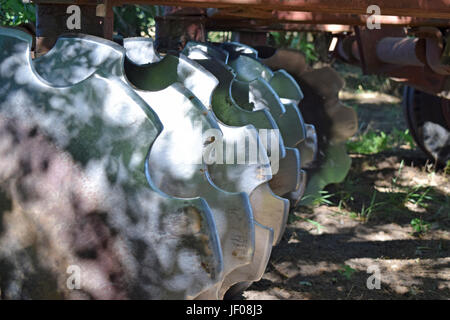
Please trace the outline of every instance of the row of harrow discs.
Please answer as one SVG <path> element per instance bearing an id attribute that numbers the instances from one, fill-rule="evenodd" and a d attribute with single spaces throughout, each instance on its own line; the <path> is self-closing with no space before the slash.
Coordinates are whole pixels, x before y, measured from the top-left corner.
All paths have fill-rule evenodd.
<path id="1" fill-rule="evenodd" d="M 338 94 L 344 83 L 331 68 L 308 69 L 300 53 L 284 50 L 269 52 L 263 48 L 255 49 L 235 42 L 218 44 L 189 42 L 181 53 L 160 55 L 149 38 L 127 38 L 120 44 L 87 35 L 62 35 L 49 52 L 35 59 L 30 58 L 32 36 L 17 29 L 0 28 L 0 287 L 3 298 L 190 299 L 222 299 L 227 292 L 239 292 L 262 277 L 273 247 L 281 240 L 290 212 L 307 194 L 311 197 L 326 185 L 343 179 L 351 165 L 344 146 L 345 140 L 357 130 L 355 111 L 339 103 Z"/>

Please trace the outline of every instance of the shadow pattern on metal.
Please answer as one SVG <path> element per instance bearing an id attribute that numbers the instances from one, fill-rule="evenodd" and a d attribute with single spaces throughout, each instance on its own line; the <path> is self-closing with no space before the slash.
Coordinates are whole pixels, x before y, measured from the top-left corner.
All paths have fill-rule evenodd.
<path id="1" fill-rule="evenodd" d="M 63 267 L 56 262 L 60 258 L 82 265 L 83 272 L 103 275 L 94 282 L 85 284 L 87 289 L 77 297 L 111 298 L 202 299 L 221 299 L 230 288 L 243 288 L 262 278 L 272 247 L 280 240 L 287 222 L 289 201 L 276 195 L 302 192 L 305 184 L 298 147 L 308 138 L 306 127 L 286 145 L 282 137 L 265 136 L 256 129 L 279 130 L 273 115 L 287 115 L 287 106 L 301 98 L 301 91 L 284 72 L 269 72 L 270 78 L 261 77 L 247 81 L 238 80 L 234 71 L 227 64 L 230 53 L 212 44 L 189 43 L 185 54 L 159 56 L 150 39 L 134 38 L 124 40 L 125 49 L 111 42 L 95 37 L 75 34 L 60 37 L 52 50 L 34 61 L 29 58 L 30 38 L 21 32 L 2 28 L 0 32 L 2 47 L 8 48 L 2 55 L 0 81 L 0 130 L 7 132 L 12 123 L 20 130 L 36 127 L 39 133 L 50 138 L 47 148 L 53 148 L 57 165 L 64 155 L 69 160 L 68 170 L 75 172 L 67 182 L 60 174 L 58 179 L 47 177 L 42 184 L 38 175 L 32 178 L 49 194 L 38 203 L 16 195 L 28 189 L 20 189 L 13 175 L 6 176 L 12 164 L 23 165 L 14 157 L 27 151 L 21 142 L 15 146 L 20 151 L 4 157 L 9 163 L 0 161 L 3 186 L 36 223 L 35 228 L 45 230 L 44 235 L 56 241 L 56 234 L 63 238 L 56 246 L 57 254 L 38 263 L 48 264 L 58 278 L 65 274 Z M 58 234 L 55 226 L 66 223 L 80 229 L 77 214 L 68 217 L 55 215 L 54 205 L 64 207 L 74 193 L 82 208 L 94 208 L 101 213 L 101 219 L 86 223 L 89 229 L 79 232 L 81 238 L 98 223 L 108 230 L 107 238 L 114 246 L 106 249 L 96 246 L 89 237 L 81 240 L 91 251 L 80 253 L 67 250 L 70 237 L 69 229 Z M 255 55 L 255 51 L 235 43 L 228 47 L 244 54 Z M 254 163 L 239 163 L 239 158 L 249 159 L 253 151 L 251 146 L 256 146 L 258 162 Z M 62 189 L 60 197 L 55 200 L 52 195 L 60 184 L 71 186 Z M 39 159 L 47 155 L 35 147 L 32 158 Z M 303 124 L 301 116 L 296 109 L 292 117 Z M 275 159 L 279 166 L 278 174 L 272 174 Z M 115 287 L 107 294 L 98 288 Z M 111 277 L 111 268 L 122 275 Z M 232 156 L 228 158 L 228 148 L 233 148 Z M 76 293 L 63 292 L 68 298 Z M 292 125 L 287 122 L 277 121 L 284 126 Z M 219 160 L 224 153 L 227 163 Z M 111 249 L 121 247 L 118 253 Z M 103 235 L 95 233 L 94 239 Z"/>
<path id="2" fill-rule="evenodd" d="M 285 200 L 275 195 L 267 184 L 262 184 L 250 195 L 250 199 L 253 204 L 255 220 L 262 224 L 271 228 L 274 230 L 274 243 L 278 242 L 281 237 L 282 231 L 284 227 L 281 222 L 287 219 L 278 217 L 282 217 L 287 216 L 289 209 L 289 203 Z M 189 56 L 204 66 L 209 70 L 218 74 L 219 85 L 213 93 L 212 104 L 213 111 L 217 115 L 217 110 L 221 112 L 224 100 L 234 107 L 232 110 L 228 110 L 231 119 L 236 117 L 235 113 L 238 113 L 237 117 L 243 118 L 248 114 L 254 114 L 259 111 L 246 111 L 235 103 L 235 101 L 231 95 L 231 90 L 234 74 L 227 66 L 207 55 L 205 52 L 196 48 L 189 51 Z M 259 110 L 264 112 L 265 119 L 263 124 L 258 126 L 258 122 L 247 122 L 263 129 L 267 124 L 267 120 L 271 121 L 273 128 L 277 128 L 270 114 L 267 110 Z M 266 146 L 266 151 L 271 149 L 269 144 L 280 143 L 285 156 L 286 152 L 282 141 L 270 141 L 268 138 L 268 141 L 264 141 L 262 145 Z M 263 198 L 271 202 L 271 206 L 260 206 L 259 198 Z M 245 122 L 233 121 L 228 122 L 224 121 L 218 116 L 219 119 L 228 125 L 235 125 L 246 124 Z M 226 81 L 226 85 L 221 85 L 222 81 Z M 259 207 L 255 211 L 255 205 Z M 230 108 L 225 105 L 224 108 Z M 249 119 L 254 121 L 254 118 Z"/>
<path id="3" fill-rule="evenodd" d="M 39 232 L 37 236 L 50 245 L 33 263 L 48 270 L 59 279 L 58 293 L 68 297 L 109 299 L 114 298 L 190 298 L 205 290 L 222 277 L 223 267 L 221 249 L 212 212 L 207 203 L 200 198 L 181 199 L 168 196 L 155 186 L 149 170 L 149 152 L 163 129 L 156 114 L 118 74 L 124 60 L 123 48 L 95 41 L 96 50 L 105 53 L 104 58 L 114 56 L 107 65 L 99 67 L 85 62 L 90 53 L 89 46 L 72 46 L 75 42 L 88 44 L 93 38 L 76 39 L 68 37 L 57 46 L 48 66 L 45 58 L 33 64 L 29 56 L 31 37 L 19 31 L 0 28 L 1 57 L 0 96 L 1 127 L 11 132 L 29 128 L 30 138 L 40 131 L 54 148 L 45 155 L 45 143 L 34 142 L 37 146 L 30 150 L 31 158 L 47 161 L 47 169 L 40 173 L 38 167 L 27 169 L 26 176 L 18 180 L 14 175 L 20 165 L 15 152 L 23 147 L 19 140 L 4 141 L 2 152 L 2 186 L 7 189 Z M 83 275 L 81 285 L 82 291 L 64 289 L 67 265 L 78 265 Z M 68 53 L 81 62 L 78 75 L 70 68 L 63 68 Z M 74 82 L 53 84 L 52 80 L 64 74 Z M 56 70 L 58 66 L 66 71 L 45 74 L 38 71 L 46 67 Z M 3 259 L 15 259 L 2 250 Z M 62 168 L 73 173 L 64 175 Z M 58 48 L 64 48 L 58 59 Z M 39 240 L 34 246 L 43 246 Z"/>
<path id="4" fill-rule="evenodd" d="M 227 126 L 216 119 L 218 125 L 224 134 L 215 138 L 214 142 L 207 146 L 211 146 L 216 142 L 221 149 L 223 141 L 226 148 L 232 148 L 237 147 L 237 152 L 232 151 L 232 159 L 227 159 L 226 163 L 219 163 L 213 160 L 208 166 L 208 170 L 214 182 L 225 190 L 236 192 L 245 192 L 250 195 L 254 193 L 258 193 L 257 187 L 271 179 L 270 166 L 266 152 L 259 139 L 258 133 L 253 126 L 239 127 L 233 127 Z M 246 140 L 250 140 L 248 146 L 257 146 L 258 152 L 258 159 L 263 159 L 254 164 L 240 164 L 237 161 L 238 155 L 244 155 L 249 159 L 249 154 L 252 150 L 245 144 Z M 197 77 L 195 82 L 184 81 L 183 73 L 179 73 L 179 80 L 196 95 L 200 91 L 205 89 L 205 81 L 198 81 L 202 79 Z M 256 224 L 255 229 L 255 237 L 259 239 L 264 236 L 272 241 L 274 231 Z M 259 255 L 270 256 L 271 246 L 269 250 L 263 253 L 259 252 L 254 254 L 253 262 L 249 266 L 254 269 L 263 269 L 264 271 L 265 266 L 259 266 L 260 263 L 268 262 L 264 259 L 258 259 Z M 220 281 L 216 286 L 198 296 L 197 299 L 213 299 L 218 298 L 219 290 L 221 287 Z M 217 85 L 217 81 L 213 76 L 194 61 L 187 59 L 183 61 L 189 63 L 191 67 L 205 74 L 203 76 L 211 77 L 215 80 L 209 79 Z M 209 98 L 204 101 L 205 105 L 210 105 L 210 100 L 213 90 L 204 96 Z M 251 200 L 251 205 L 256 216 L 260 215 L 261 210 L 255 210 L 256 206 Z M 212 147 L 217 154 L 222 152 L 227 154 L 227 150 L 222 150 Z M 239 268 L 233 271 L 234 277 L 239 278 Z M 257 274 L 252 276 L 258 280 L 263 274 Z M 125 38 L 125 47 L 128 48 L 129 42 Z M 244 274 L 242 278 L 247 279 L 248 275 Z M 259 267 L 252 266 L 256 262 Z M 150 39 L 142 40 L 138 41 L 151 41 Z M 137 48 L 134 44 L 130 47 Z M 215 86 L 209 86 L 210 89 Z M 131 42 L 135 42 L 132 38 Z"/>
<path id="5" fill-rule="evenodd" d="M 300 88 L 293 78 L 284 70 L 280 70 L 273 72 L 266 66 L 256 60 L 257 54 L 257 50 L 249 51 L 246 46 L 240 46 L 235 43 L 224 43 L 222 47 L 226 48 L 234 59 L 229 61 L 229 65 L 236 71 L 238 79 L 247 83 L 254 90 L 249 90 L 252 94 L 252 100 L 250 104 L 255 108 L 267 108 L 271 113 L 280 129 L 286 149 L 286 157 L 280 160 L 280 171 L 273 178 L 270 183 L 271 188 L 277 195 L 288 197 L 295 206 L 303 195 L 305 183 L 301 180 L 306 178 L 305 172 L 301 170 L 300 166 L 301 160 L 299 149 L 300 144 L 307 147 L 310 145 L 304 144 L 307 135 L 306 126 L 296 105 L 303 98 L 303 94 Z M 251 85 L 255 83 L 259 84 L 259 87 Z"/>
<path id="6" fill-rule="evenodd" d="M 234 194 L 218 189 L 210 179 L 208 169 L 201 159 L 185 157 L 200 155 L 204 153 L 192 151 L 203 148 L 206 144 L 204 138 L 209 141 L 210 137 L 203 137 L 201 128 L 217 130 L 214 120 L 193 94 L 182 86 L 183 81 L 187 83 L 192 76 L 190 71 L 198 71 L 189 63 L 174 56 L 168 55 L 159 62 L 141 67 L 127 60 L 126 64 L 127 76 L 137 86 L 144 90 L 135 90 L 138 94 L 150 103 L 159 116 L 164 126 L 161 136 L 157 139 L 149 156 L 149 171 L 156 185 L 169 194 L 185 198 L 200 195 L 208 202 L 212 210 L 221 242 L 224 265 L 224 276 L 239 266 L 249 263 L 253 255 L 253 222 L 248 197 L 245 193 Z M 159 77 L 161 81 L 157 81 L 154 77 Z M 183 152 L 182 147 L 189 149 Z M 210 297 L 217 298 L 217 294 Z"/>

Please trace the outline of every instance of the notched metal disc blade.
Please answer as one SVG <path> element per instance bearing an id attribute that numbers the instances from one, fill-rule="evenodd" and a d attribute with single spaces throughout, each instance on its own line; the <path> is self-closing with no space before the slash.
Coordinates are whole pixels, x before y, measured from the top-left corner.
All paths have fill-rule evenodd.
<path id="1" fill-rule="evenodd" d="M 273 72 L 273 76 L 270 80 L 270 84 L 274 90 L 278 94 L 280 98 L 283 103 L 288 103 L 292 102 L 298 105 L 298 103 L 302 100 L 304 96 L 302 91 L 300 87 L 293 77 L 284 70 L 282 69 L 277 71 Z"/>
<path id="2" fill-rule="evenodd" d="M 136 63 L 143 64 L 155 63 L 163 59 L 155 49 L 155 45 L 153 39 L 146 37 L 134 37 L 132 38 L 125 38 L 123 41 L 123 45 L 126 50 L 126 55 L 128 59 Z"/>
<path id="3" fill-rule="evenodd" d="M 122 249 L 111 262 L 135 271 L 126 275 L 132 283 L 136 283 L 138 292 L 126 292 L 129 296 L 143 295 L 147 298 L 186 298 L 197 294 L 221 278 L 223 268 L 220 247 L 212 214 L 205 201 L 198 199 L 188 199 L 182 200 L 168 197 L 154 187 L 148 173 L 147 158 L 150 148 L 163 128 L 154 111 L 119 77 L 106 73 L 107 67 L 97 69 L 93 75 L 86 67 L 85 76 L 76 75 L 78 83 L 66 81 L 66 87 L 56 87 L 51 81 L 35 74 L 29 55 L 31 39 L 22 33 L 14 30 L 0 28 L 0 64 L 9 71 L 0 75 L 0 113 L 27 127 L 36 128 L 52 139 L 51 143 L 66 154 L 65 158 L 55 160 L 61 167 L 72 160 L 79 174 L 60 178 L 72 178 L 71 183 L 54 185 L 57 174 L 48 180 L 41 176 L 39 189 L 49 195 L 52 188 L 58 188 L 59 201 L 78 195 L 84 206 L 95 205 L 95 210 L 105 212 L 108 223 L 113 227 L 118 239 L 125 239 L 130 242 L 117 243 Z M 106 287 L 111 279 L 107 274 L 102 275 L 92 268 L 97 262 L 91 260 L 89 265 L 63 244 L 72 236 L 56 226 L 78 223 L 66 216 L 67 221 L 59 214 L 52 220 L 53 210 L 46 210 L 53 205 L 53 201 L 43 201 L 28 213 L 39 219 L 34 220 L 53 245 L 59 246 L 59 258 L 64 261 L 70 261 L 80 266 L 86 280 L 81 283 L 83 290 L 93 297 L 103 297 L 104 291 L 97 289 Z M 53 69 L 70 80 L 71 70 L 58 62 L 66 59 L 65 51 L 61 50 L 59 59 L 51 59 L 47 66 L 42 62 L 41 68 Z M 54 274 L 66 276 L 66 265 L 59 269 L 53 269 Z M 34 156 L 39 158 L 44 149 L 35 149 Z M 196 239 L 186 247 L 184 237 Z M 131 245 L 132 241 L 140 242 L 139 251 Z M 76 184 L 71 194 L 63 188 Z M 111 66 L 118 66 L 118 61 L 111 61 Z M 59 230 L 58 237 L 53 239 L 55 230 Z M 152 232 L 159 228 L 160 233 Z M 51 218 L 41 220 L 37 217 Z"/>
<path id="4" fill-rule="evenodd" d="M 320 196 L 320 191 L 326 186 L 331 183 L 339 183 L 344 180 L 351 166 L 351 159 L 348 155 L 346 150 L 345 143 L 331 143 L 326 146 L 324 157 L 325 161 L 319 168 L 314 168 L 313 174 L 310 175 L 304 198 L 302 199 L 301 204 L 306 205 L 310 204 L 315 199 Z"/>
<path id="5" fill-rule="evenodd" d="M 156 185 L 162 190 L 173 196 L 187 198 L 199 196 L 205 199 L 212 210 L 221 243 L 224 265 L 224 275 L 237 267 L 250 262 L 253 254 L 254 246 L 254 234 L 253 217 L 248 196 L 244 193 L 232 193 L 219 189 L 210 178 L 207 165 L 203 161 L 203 149 L 206 144 L 203 135 L 203 130 L 214 128 L 203 105 L 186 89 L 182 87 L 179 83 L 175 83 L 163 90 L 155 91 L 137 91 L 143 98 L 151 104 L 163 123 L 164 129 L 159 139 L 155 141 L 152 151 L 149 156 L 149 172 Z M 140 83 L 141 88 L 144 83 Z"/>
<path id="6" fill-rule="evenodd" d="M 297 50 L 287 49 L 278 49 L 270 47 L 257 47 L 258 53 L 258 57 L 261 62 L 273 70 L 277 70 L 282 69 L 286 70 L 289 74 L 293 76 L 298 77 L 303 73 L 308 70 L 308 65 L 305 58 L 304 54 Z"/>
<path id="7" fill-rule="evenodd" d="M 286 225 L 289 213 L 289 201 L 278 196 L 273 193 L 268 183 L 260 185 L 257 189 L 256 188 L 250 196 L 251 203 L 254 204 L 254 219 L 259 223 L 272 229 L 274 233 L 273 245 L 276 245 L 280 241 Z"/>
<path id="8" fill-rule="evenodd" d="M 228 61 L 229 57 L 229 53 L 225 50 L 210 43 L 197 42 L 193 41 L 189 41 L 186 45 L 183 50 L 183 52 L 189 52 L 193 50 L 199 50 L 211 57 L 226 64 Z"/>
<path id="9" fill-rule="evenodd" d="M 231 89 L 235 76 L 231 69 L 226 65 L 205 55 L 202 51 L 194 49 L 188 52 L 188 57 L 195 60 L 213 74 L 219 80 L 219 84 L 213 93 L 212 102 L 212 109 L 217 118 L 225 124 L 232 126 L 244 126 L 249 124 L 253 125 L 256 129 L 262 129 L 277 130 L 278 128 L 274 120 L 269 111 L 265 110 L 252 111 L 248 111 L 237 105 L 231 94 Z M 281 159 L 285 155 L 284 144 L 281 135 L 278 136 L 278 148 Z M 263 143 L 265 148 L 270 152 L 271 146 Z"/>
<path id="10" fill-rule="evenodd" d="M 306 171 L 302 170 L 300 172 L 300 184 L 298 189 L 285 195 L 285 197 L 289 199 L 291 202 L 291 208 L 296 208 L 299 204 L 306 190 L 307 182 L 308 180 Z"/>
<path id="11" fill-rule="evenodd" d="M 305 125 L 306 131 L 306 139 L 301 142 L 297 147 L 299 149 L 301 156 L 301 168 L 306 169 L 310 168 L 314 162 L 317 157 L 318 149 L 318 140 L 316 131 L 314 125 L 308 124 Z"/>
<path id="12" fill-rule="evenodd" d="M 225 278 L 219 292 L 219 298 L 222 299 L 228 290 L 234 285 L 238 283 L 243 283 L 248 286 L 253 282 L 260 280 L 264 274 L 267 265 L 269 261 L 272 249 L 273 239 L 273 230 L 255 222 L 255 251 L 254 258 L 251 264 L 237 269 L 227 276 Z"/>
<path id="13" fill-rule="evenodd" d="M 283 196 L 287 193 L 297 191 L 300 187 L 301 170 L 300 163 L 300 153 L 298 149 L 292 148 L 286 148 L 286 157 L 280 160 L 279 170 L 277 174 L 270 180 L 269 184 L 273 192 L 279 196 Z"/>
<path id="14" fill-rule="evenodd" d="M 238 42 L 225 42 L 220 44 L 220 47 L 229 53 L 230 57 L 230 59 L 234 59 L 239 56 L 242 55 L 246 55 L 255 58 L 257 58 L 258 54 L 257 50 L 252 47 L 249 46 Z"/>

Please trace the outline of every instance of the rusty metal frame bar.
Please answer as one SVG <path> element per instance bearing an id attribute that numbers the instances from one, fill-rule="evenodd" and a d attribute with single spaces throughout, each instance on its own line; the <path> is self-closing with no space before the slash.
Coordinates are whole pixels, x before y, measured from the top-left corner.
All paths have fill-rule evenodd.
<path id="1" fill-rule="evenodd" d="M 113 6 L 128 4 L 142 4 L 209 8 L 247 8 L 260 9 L 266 11 L 276 10 L 283 11 L 298 11 L 330 13 L 337 14 L 350 14 L 365 15 L 369 6 L 375 4 L 380 7 L 383 15 L 402 16 L 410 16 L 421 18 L 450 19 L 450 0 L 435 0 L 431 1 L 415 0 L 377 0 L 376 3 L 372 0 L 322 0 L 313 2 L 309 0 L 292 0 L 288 1 L 272 0 L 130 0 L 113 0 Z M 97 4 L 98 0 L 36 0 L 35 3 Z"/>
<path id="2" fill-rule="evenodd" d="M 259 32 L 282 31 L 304 31 L 327 32 L 335 33 L 352 32 L 354 28 L 350 25 L 330 24 L 318 24 L 296 23 L 281 23 L 277 22 L 253 19 L 232 20 L 222 19 L 207 19 L 205 21 L 206 27 L 208 31 L 240 31 Z"/>
<path id="3" fill-rule="evenodd" d="M 267 25 L 284 24 L 293 26 L 297 24 L 322 25 L 366 25 L 370 15 L 340 14 L 318 13 L 313 12 L 283 11 L 274 11 L 263 14 L 251 10 L 237 11 L 225 9 L 226 10 L 219 10 L 211 14 L 207 14 L 210 20 L 209 24 L 217 23 L 224 28 L 227 22 L 230 26 L 239 25 L 243 25 L 242 19 L 246 19 L 246 23 L 251 22 L 252 24 Z M 421 18 L 406 16 L 388 16 L 383 15 L 377 17 L 377 21 L 382 25 L 415 26 L 425 26 L 450 27 L 450 19 L 439 19 Z"/>

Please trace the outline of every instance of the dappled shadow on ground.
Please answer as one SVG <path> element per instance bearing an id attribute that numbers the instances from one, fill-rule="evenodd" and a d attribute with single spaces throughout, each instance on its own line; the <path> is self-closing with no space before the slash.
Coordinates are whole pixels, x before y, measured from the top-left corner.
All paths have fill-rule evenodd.
<path id="1" fill-rule="evenodd" d="M 399 145 L 372 155 L 352 154 L 352 166 L 345 182 L 326 187 L 326 196 L 314 207 L 302 207 L 290 217 L 290 222 L 281 243 L 273 249 L 271 259 L 262 280 L 255 283 L 235 299 L 450 299 L 450 173 L 443 167 L 429 161 L 421 151 L 408 145 Z M 400 102 L 400 89 L 386 82 L 390 89 L 384 90 L 382 79 L 367 78 L 356 71 L 343 66 L 335 66 L 348 82 L 340 99 L 357 110 L 359 121 L 359 131 L 356 138 L 369 131 L 390 133 L 405 132 L 407 128 Z M 374 274 L 368 272 L 369 267 L 379 268 L 381 282 L 380 289 L 368 289 L 367 284 L 368 278 Z M 413 218 L 424 222 L 424 229 L 419 231 L 412 226 Z M 386 95 L 363 90 L 383 91 L 391 95 Z"/>
<path id="2" fill-rule="evenodd" d="M 329 192 L 335 195 L 329 199 L 342 206 L 346 211 L 355 214 L 359 214 L 370 207 L 370 213 L 366 213 L 367 217 L 361 217 L 370 225 L 389 223 L 395 223 L 399 225 L 409 225 L 413 218 L 420 218 L 434 224 L 433 229 L 450 230 L 450 200 L 448 196 L 450 189 L 449 177 L 445 175 L 442 167 L 436 167 L 423 157 L 414 157 L 417 151 L 407 150 L 397 150 L 397 156 L 391 151 L 375 155 L 353 157 L 352 169 L 344 183 L 338 185 L 330 186 Z"/>
<path id="3" fill-rule="evenodd" d="M 450 219 L 449 178 L 442 167 L 435 167 L 419 151 L 396 149 L 369 156 L 352 155 L 353 167 L 344 183 L 327 187 L 329 204 L 312 207 L 302 207 L 291 216 L 290 223 L 280 244 L 274 248 L 271 259 L 263 279 L 250 287 L 237 299 L 450 299 Z M 374 266 L 380 270 L 381 284 L 380 289 L 368 289 L 367 282 L 372 273 L 368 273 L 368 268 Z M 423 232 L 414 232 L 411 222 L 415 217 L 427 222 L 427 230 Z M 369 216 L 363 211 L 372 206 Z"/>
<path id="4" fill-rule="evenodd" d="M 254 284 L 244 293 L 243 298 L 273 299 L 450 299 L 450 272 L 449 239 L 440 239 L 428 240 L 418 239 L 378 241 L 358 241 L 354 228 L 344 228 L 335 234 L 313 234 L 301 228 L 291 227 L 287 231 L 282 243 L 273 250 L 271 262 L 262 281 Z M 371 273 L 366 273 L 369 266 L 378 266 L 381 276 L 381 289 L 368 289 L 366 283 Z M 345 265 L 349 266 L 351 275 L 345 276 Z"/>

